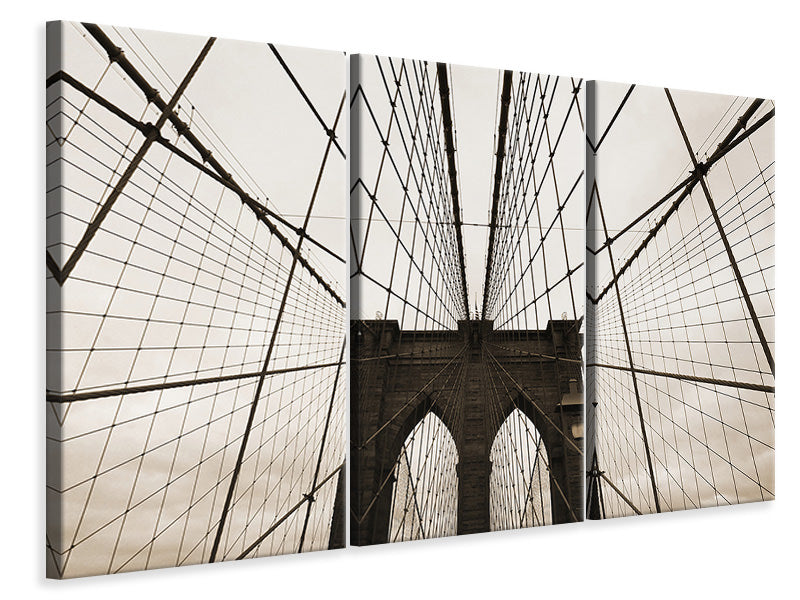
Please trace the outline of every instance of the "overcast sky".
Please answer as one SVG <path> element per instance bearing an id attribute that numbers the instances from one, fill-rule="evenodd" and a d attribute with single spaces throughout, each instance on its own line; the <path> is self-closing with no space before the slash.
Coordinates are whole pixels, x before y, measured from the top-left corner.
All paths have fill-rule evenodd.
<path id="1" fill-rule="evenodd" d="M 699 185 L 620 279 L 620 292 L 635 367 L 674 374 L 766 385 L 775 384 L 704 195 Z M 637 376 L 662 510 L 677 509 L 768 499 L 774 495 L 774 394 L 641 374 Z M 609 236 L 614 236 L 690 173 L 691 160 L 663 88 L 635 87 L 596 155 L 596 179 Z M 732 151 L 708 173 L 708 186 L 772 352 L 774 348 L 774 120 Z M 599 402 L 590 431 L 596 431 L 600 467 L 643 513 L 655 510 L 631 375 L 619 369 L 599 368 L 587 374 L 589 401 Z M 677 90 L 670 91 L 698 161 L 711 154 L 753 99 Z M 629 368 L 616 292 L 612 286 L 589 317 L 590 339 L 588 361 Z M 610 245 L 618 271 L 673 202 L 673 197 Z M 630 85 L 601 82 L 597 83 L 595 145 L 608 126 Z M 587 290 L 595 297 L 613 278 L 607 249 L 602 249 L 592 264 L 596 283 Z M 605 236 L 595 197 L 589 210 L 587 241 L 590 248 L 601 249 Z M 631 514 L 631 510 L 606 486 L 606 508 L 610 515 Z M 748 123 L 752 124 L 774 106 L 767 100 Z"/>
<path id="2" fill-rule="evenodd" d="M 398 320 L 402 330 L 455 329 L 455 317 L 442 308 L 460 307 L 459 286 L 453 298 L 442 292 L 439 275 L 446 279 L 456 259 L 435 245 L 448 242 L 453 231 L 452 198 L 443 149 L 439 154 L 420 143 L 413 156 L 408 198 L 400 181 L 409 171 L 409 152 L 422 90 L 422 125 L 416 139 L 444 142 L 436 64 L 367 55 L 359 55 L 353 116 L 354 140 L 359 149 L 351 173 L 355 182 L 352 203 L 354 246 L 352 273 L 355 281 L 350 318 Z M 519 185 L 503 185 L 497 240 L 523 240 L 509 258 L 497 262 L 499 274 L 513 264 L 506 274 L 494 276 L 506 283 L 499 305 L 487 316 L 505 329 L 545 329 L 550 319 L 583 317 L 584 191 L 581 178 L 584 165 L 583 94 L 573 95 L 579 79 L 514 72 L 508 121 L 507 154 L 503 175 Z M 471 315 L 481 311 L 488 250 L 502 81 L 501 71 L 448 64 L 447 71 L 453 126 L 466 277 Z M 458 459 L 449 429 L 431 412 L 415 427 L 406 440 L 407 463 L 404 455 L 399 456 L 389 541 L 456 534 L 457 482 L 455 467 Z M 519 411 L 514 411 L 500 427 L 491 445 L 490 509 L 492 530 L 552 523 L 544 446 L 539 447 L 541 457 L 534 467 L 539 435 L 532 423 Z M 434 178 L 438 195 L 423 193 L 421 202 L 414 182 L 421 179 L 420 153 L 431 163 L 439 157 L 445 178 Z M 410 266 L 411 260 L 401 249 L 396 251 L 398 233 L 419 264 L 424 266 L 428 284 Z M 528 181 L 526 208 L 513 217 L 506 216 L 523 205 L 521 181 Z M 444 206 L 436 218 L 428 218 L 424 208 L 438 205 Z M 577 269 L 570 289 L 567 267 Z M 373 278 L 392 290 L 395 297 L 369 279 Z M 431 258 L 442 264 L 431 272 Z M 429 125 L 424 116 L 434 114 L 434 123 Z M 519 283 L 522 268 L 532 266 Z M 413 209 L 422 215 L 415 225 Z M 358 260 L 363 260 L 362 273 L 357 273 Z M 426 248 L 424 238 L 438 250 Z M 553 288 L 549 295 L 543 293 L 548 284 Z"/>
<path id="3" fill-rule="evenodd" d="M 291 263 L 291 255 L 233 192 L 155 144 L 61 289 L 49 277 L 48 298 L 61 294 L 63 351 L 50 347 L 48 391 L 67 393 L 261 372 Z M 61 502 L 63 531 L 47 530 L 51 545 L 64 552 L 67 577 L 207 561 L 258 378 L 251 376 L 224 382 L 50 405 L 48 430 L 51 466 L 62 460 L 61 477 L 51 468 L 48 492 L 51 511 Z M 338 469 L 345 455 L 345 388 L 338 365 L 344 341 L 344 309 L 298 264 L 269 365 L 270 370 L 324 364 L 329 366 L 266 376 L 218 558 L 233 559 L 311 491 L 328 410 L 333 406 L 318 482 Z M 266 44 L 217 40 L 179 102 L 178 114 L 251 196 L 299 227 L 303 224 L 329 137 Z M 61 168 L 63 186 L 48 193 L 48 220 L 62 219 L 62 240 L 47 239 L 57 264 L 63 264 L 143 138 L 129 126 L 65 85 L 59 123 L 57 102 L 48 108 L 50 170 Z M 104 31 L 167 102 L 204 45 L 207 38 L 105 27 Z M 65 23 L 62 69 L 139 120 L 155 122 L 158 116 L 138 91 L 79 24 Z M 339 139 L 346 139 L 345 60 L 343 53 L 281 47 L 277 48 L 327 126 L 335 126 Z M 327 157 L 307 233 L 340 257 L 345 257 L 344 157 L 334 148 Z M 336 476 L 319 489 L 311 514 L 303 550 L 327 548 Z M 305 503 L 248 556 L 296 552 L 307 507 Z M 341 297 L 344 292 L 344 264 L 307 242 L 301 253 Z M 278 227 L 294 245 L 298 238 L 287 226 Z M 167 124 L 161 134 L 175 142 L 176 132 Z M 177 146 L 197 158 L 197 153 L 182 139 Z M 54 85 L 48 92 L 48 103 L 56 98 Z M 55 137 L 67 138 L 60 149 Z"/>
<path id="4" fill-rule="evenodd" d="M 502 71 L 448 64 L 450 94 L 453 116 L 467 286 L 471 313 L 481 308 L 488 247 Z M 403 205 L 403 189 L 394 181 L 396 177 L 387 165 L 381 172 L 383 149 L 372 115 L 384 134 L 388 130 L 392 109 L 378 62 L 386 74 L 403 68 L 399 59 L 361 55 L 359 80 L 372 112 L 357 97 L 355 114 L 359 115 L 359 164 L 356 172 L 372 193 L 376 186 L 378 203 L 393 225 L 397 225 Z M 580 111 L 571 106 L 573 86 L 580 80 L 541 75 L 541 85 L 548 102 L 553 98 L 550 120 L 550 136 L 555 140 L 565 119 L 566 124 L 554 158 L 554 170 L 547 171 L 548 155 L 545 140 L 534 167 L 541 191 L 539 209 L 545 230 L 557 213 L 556 193 L 553 178 L 557 181 L 561 204 L 583 169 L 583 128 Z M 572 269 L 583 261 L 584 232 L 583 189 L 579 185 L 578 190 L 563 212 L 563 234 L 560 220 L 546 237 L 545 253 L 539 252 L 534 259 L 533 278 L 526 277 L 526 285 L 535 285 L 538 294 L 545 290 L 545 254 L 551 283 L 565 275 L 564 241 Z M 351 314 L 353 318 L 373 318 L 379 312 L 387 318 L 400 320 L 402 329 L 448 328 L 455 324 L 425 322 L 397 300 L 391 297 L 386 311 L 386 292 L 363 277 L 356 276 L 357 289 Z M 374 214 L 363 260 L 365 273 L 388 285 L 396 236 Z M 558 286 L 551 292 L 552 317 L 558 319 L 566 311 L 571 319 L 583 315 L 582 270 L 574 276 L 574 303 L 568 285 Z M 361 221 L 355 225 L 360 253 L 371 203 L 364 191 L 356 188 L 353 213 Z M 400 296 L 416 304 L 414 284 L 406 293 L 405 280 L 408 259 L 401 252 L 395 269 L 399 274 L 392 283 L 392 289 Z M 404 176 L 408 165 L 395 120 L 389 144 L 391 155 Z M 437 120 L 440 112 L 435 63 L 429 62 L 427 68 Z M 540 311 L 538 325 L 531 308 L 527 328 L 545 328 L 551 315 L 546 309 Z M 537 76 L 533 74 L 529 85 L 529 103 L 533 101 L 531 130 L 541 103 L 534 100 Z M 418 91 L 412 74 L 412 91 L 404 81 L 401 91 L 409 111 Z M 407 209 L 403 233 L 409 248 L 414 225 Z M 538 243 L 537 214 L 534 210 L 528 227 L 535 232 L 534 249 Z M 406 61 L 408 72 L 422 72 L 421 63 Z M 518 253 L 526 253 L 522 262 L 530 261 L 530 253 L 523 243 Z M 410 133 L 402 115 L 401 127 L 409 144 Z M 520 328 L 522 318 L 504 327 Z M 541 120 L 535 135 L 537 142 L 543 126 Z M 521 81 L 517 73 L 514 79 L 514 92 Z M 421 262 L 422 249 L 413 255 Z M 526 225 L 521 219 L 513 225 L 521 227 Z M 442 232 L 428 235 L 441 239 Z"/>

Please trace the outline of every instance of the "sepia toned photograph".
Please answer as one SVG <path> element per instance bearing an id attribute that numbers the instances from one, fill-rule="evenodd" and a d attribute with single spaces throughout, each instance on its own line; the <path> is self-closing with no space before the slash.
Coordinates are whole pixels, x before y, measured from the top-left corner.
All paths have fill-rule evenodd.
<path id="1" fill-rule="evenodd" d="M 775 496 L 775 105 L 769 100 L 373 55 L 361 55 L 74 22 L 49 22 L 46 31 L 46 576 L 61 579 L 462 535 L 773 500 Z"/>
<path id="2" fill-rule="evenodd" d="M 774 103 L 769 100 L 592 81 L 587 89 L 587 333 L 587 518 L 597 519 L 771 500 L 775 498 L 775 210 Z"/>
<path id="3" fill-rule="evenodd" d="M 51 22 L 47 28 L 46 136 L 47 298 L 47 575 L 58 579 L 345 547 L 346 501 L 346 147 L 347 133 L 346 58 L 340 53 L 69 22 Z"/>
<path id="4" fill-rule="evenodd" d="M 582 79 L 459 66 L 416 60 L 359 55 L 351 57 L 350 270 L 351 315 L 350 426 L 350 543 L 358 546 L 582 521 L 585 493 L 582 352 L 584 334 L 585 108 Z"/>

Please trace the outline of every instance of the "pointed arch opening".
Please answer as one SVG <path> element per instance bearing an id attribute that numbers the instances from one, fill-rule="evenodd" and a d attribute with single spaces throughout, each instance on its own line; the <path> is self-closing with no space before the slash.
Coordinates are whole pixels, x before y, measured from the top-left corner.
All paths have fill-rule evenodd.
<path id="1" fill-rule="evenodd" d="M 501 425 L 492 443 L 490 454 L 491 465 L 489 502 L 490 506 L 490 530 L 495 531 L 552 524 L 551 486 L 548 455 L 543 439 L 533 423 L 523 412 L 516 407 Z"/>
<path id="2" fill-rule="evenodd" d="M 440 537 L 457 535 L 458 478 L 457 474 L 458 454 L 453 436 L 442 420 L 430 411 L 414 428 L 403 443 L 394 468 L 394 483 L 390 516 L 389 537 L 390 542 Z"/>

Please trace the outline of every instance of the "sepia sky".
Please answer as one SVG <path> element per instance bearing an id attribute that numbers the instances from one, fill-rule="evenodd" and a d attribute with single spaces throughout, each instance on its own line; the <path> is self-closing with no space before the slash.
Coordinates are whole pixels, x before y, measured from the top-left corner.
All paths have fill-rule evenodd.
<path id="1" fill-rule="evenodd" d="M 402 331 L 455 329 L 462 309 L 453 213 L 453 196 L 445 159 L 440 72 L 435 63 L 365 55 L 352 59 L 356 66 L 352 135 L 358 150 L 351 166 L 351 230 L 352 319 L 396 319 Z M 514 72 L 503 149 L 505 153 L 497 221 L 494 270 L 490 284 L 501 284 L 498 306 L 487 308 L 496 328 L 511 330 L 545 329 L 553 319 L 582 320 L 584 297 L 584 162 L 583 97 L 579 79 Z M 480 318 L 486 274 L 498 139 L 503 71 L 447 64 L 447 86 L 451 111 L 470 318 Z M 458 457 L 452 433 L 431 411 L 410 431 L 396 466 L 389 541 L 445 536 L 457 533 Z M 533 423 L 517 409 L 499 424 L 491 444 L 490 515 L 488 527 L 497 530 L 552 523 L 547 452 Z M 458 398 L 461 392 L 443 391 L 444 398 Z M 417 189 L 431 182 L 433 191 Z"/>
<path id="2" fill-rule="evenodd" d="M 467 286 L 471 313 L 481 308 L 488 249 L 502 70 L 448 64 L 461 212 Z M 561 203 L 583 169 L 583 132 L 578 110 L 573 110 L 565 128 L 554 159 L 554 169 Z M 374 63 L 400 60 L 360 55 L 360 81 L 378 125 L 385 131 L 390 121 L 391 111 L 381 73 Z M 382 147 L 375 133 L 372 118 L 366 109 L 361 109 L 358 175 L 371 187 L 378 178 Z M 386 312 L 386 291 L 357 276 L 358 293 L 352 308 L 352 318 L 373 318 L 379 312 L 389 319 L 399 319 L 403 307 L 393 298 L 389 303 L 390 310 Z M 370 236 L 364 256 L 364 271 L 377 278 L 390 270 L 393 247 L 393 234 L 374 221 L 370 227 L 382 232 Z M 584 229 L 581 197 L 565 204 L 563 232 L 573 268 L 583 261 Z M 549 100 L 553 96 L 551 134 L 554 140 L 569 108 L 573 83 L 570 78 L 540 75 Z M 556 212 L 556 195 L 552 174 L 546 174 L 547 154 L 542 150 L 537 158 L 536 176 L 544 178 L 540 201 L 542 221 L 546 225 Z M 380 204 L 394 223 L 398 223 L 403 201 L 402 189 L 385 181 L 389 176 L 382 172 L 377 196 Z M 548 265 L 551 277 L 558 279 L 566 271 L 561 245 L 562 226 L 558 223 L 548 235 L 554 247 Z M 563 311 L 573 318 L 573 300 L 566 285 L 552 290 L 552 318 L 560 318 Z M 362 236 L 369 211 L 369 199 L 362 193 L 357 199 L 353 215 L 359 217 Z M 408 160 L 402 155 L 398 138 L 389 144 L 403 170 Z M 540 292 L 544 287 L 543 264 L 537 263 L 532 272 Z M 583 314 L 583 295 L 576 291 L 575 300 L 577 317 Z M 546 311 L 539 318 L 538 327 L 544 329 L 550 316 Z M 408 317 L 401 327 L 414 329 L 414 319 Z M 435 63 L 427 63 L 432 83 L 435 76 Z M 578 291 L 583 287 L 582 270 L 576 276 Z M 528 223 L 532 231 L 536 229 L 535 223 Z M 437 89 L 434 103 L 439 106 Z M 405 293 L 395 284 L 398 294 Z M 531 316 L 529 328 L 535 328 Z M 406 223 L 407 232 L 414 229 Z M 536 84 L 530 85 L 532 95 Z"/>
<path id="3" fill-rule="evenodd" d="M 233 192 L 156 144 L 151 148 L 61 289 L 48 278 L 48 298 L 60 297 L 62 310 L 49 313 L 49 331 L 64 336 L 48 349 L 48 393 L 96 393 L 105 397 L 50 405 L 48 412 L 48 508 L 60 511 L 61 532 L 50 528 L 47 535 L 66 577 L 208 561 L 237 454 L 287 282 L 292 256 Z M 330 474 L 312 504 L 303 550 L 327 548 L 338 470 L 345 456 L 345 387 L 340 365 L 344 341 L 344 309 L 299 264 L 294 273 L 269 363 L 270 374 L 265 377 L 217 560 L 235 558 L 272 526 L 277 528 L 249 556 L 297 552 L 307 509 L 303 496 Z M 315 203 L 306 233 L 340 257 L 345 257 L 344 157 L 333 146 L 322 169 L 328 137 L 267 44 L 217 40 L 180 100 L 176 112 L 248 194 L 299 228 L 314 195 Z M 61 186 L 48 191 L 48 248 L 58 264 L 64 263 L 143 138 L 129 126 L 65 84 L 59 106 L 54 85 L 48 89 L 48 177 L 60 169 Z M 167 102 L 208 39 L 103 26 L 103 30 Z M 139 120 L 155 122 L 158 115 L 79 23 L 63 24 L 63 70 Z M 342 53 L 283 47 L 277 48 L 325 123 L 346 139 L 345 60 Z M 306 241 L 301 253 L 340 297 L 344 296 L 344 264 Z M 167 123 L 160 133 L 196 159 L 198 154 Z M 118 388 L 163 384 L 178 385 L 167 390 L 120 394 Z M 187 386 L 180 382 L 221 376 L 228 380 Z M 277 229 L 294 245 L 298 236 L 280 224 Z M 60 521 L 57 513 L 49 513 L 50 526 Z"/>
<path id="4" fill-rule="evenodd" d="M 629 368 L 619 308 L 621 300 L 635 368 L 756 385 L 774 385 L 774 381 L 701 186 L 696 187 L 619 280 L 620 301 L 613 286 L 589 315 L 590 342 L 587 362 Z M 637 379 L 662 511 L 769 499 L 774 496 L 774 397 L 772 393 L 639 373 Z M 693 166 L 664 89 L 636 86 L 596 153 L 596 179 L 609 236 L 615 236 L 689 174 Z M 774 352 L 774 124 L 772 120 L 718 162 L 707 174 L 708 186 L 770 348 Z M 655 508 L 631 374 L 622 370 L 597 367 L 587 373 L 589 400 L 598 402 L 594 421 L 589 417 L 596 439 L 600 467 L 642 512 L 655 512 Z M 671 89 L 675 105 L 698 161 L 706 161 L 753 99 Z M 613 277 L 597 202 L 591 203 L 588 217 L 587 245 L 601 250 L 589 268 L 594 277 L 587 291 L 597 297 Z M 610 245 L 618 272 L 674 201 L 673 196 Z M 597 82 L 595 145 L 607 128 L 630 86 L 626 84 Z M 606 486 L 605 497 L 610 517 L 631 513 L 631 509 Z M 748 122 L 749 126 L 775 106 L 767 100 Z"/>
<path id="5" fill-rule="evenodd" d="M 291 267 L 292 256 L 233 192 L 157 144 L 152 147 L 62 288 L 48 276 L 48 299 L 60 296 L 61 307 L 48 306 L 48 394 L 98 394 L 97 398 L 48 405 L 48 523 L 63 525 L 47 537 L 66 577 L 207 561 Z M 265 379 L 221 544 L 221 558 L 234 559 L 274 525 L 274 532 L 249 556 L 297 552 L 307 510 L 303 495 L 328 476 L 311 505 L 305 550 L 327 547 L 338 469 L 345 457 L 344 309 L 298 264 L 286 300 Z M 348 255 L 345 161 L 267 44 L 217 40 L 175 110 L 250 196 L 301 228 L 312 196 L 315 202 L 306 233 L 341 259 Z M 775 384 L 701 189 L 697 187 L 619 282 L 635 368 L 768 387 Z M 669 510 L 768 499 L 774 496 L 774 396 L 768 392 L 640 373 L 637 378 L 661 502 Z M 141 134 L 64 83 L 61 97 L 48 88 L 48 251 L 63 266 L 144 139 Z M 609 234 L 615 235 L 690 173 L 691 162 L 663 89 L 635 87 L 597 153 L 596 178 Z M 771 121 L 716 165 L 706 178 L 772 352 L 774 348 L 774 125 Z M 480 309 L 486 266 L 502 71 L 449 65 L 469 309 Z M 598 405 L 590 430 L 603 470 L 644 513 L 655 510 L 616 294 L 613 286 L 590 314 L 590 362 L 604 363 L 587 377 Z M 139 121 L 155 123 L 159 113 L 79 24 L 65 23 L 62 69 Z M 167 102 L 207 39 L 105 26 L 104 30 Z M 346 57 L 342 53 L 282 47 L 277 48 L 320 116 L 345 149 L 349 99 L 343 100 Z M 596 203 L 590 207 L 587 227 L 582 183 L 546 242 L 548 253 L 532 258 L 532 285 L 541 290 L 584 260 L 584 243 L 595 250 L 605 242 Z M 672 95 L 699 161 L 711 153 L 752 99 L 674 90 Z M 575 116 L 568 118 L 559 149 L 538 201 L 547 223 L 584 168 L 584 133 Z M 497 327 L 544 329 L 550 319 L 582 318 L 585 308 L 582 268 L 573 287 L 555 286 L 544 304 L 513 316 L 495 315 Z M 378 287 L 360 278 L 350 318 L 396 318 L 404 330 L 454 327 L 455 321 L 422 319 Z M 347 295 L 345 263 L 305 240 L 300 253 L 342 299 Z M 378 222 L 364 254 L 364 272 L 380 279 L 388 275 L 396 238 Z M 669 207 L 670 199 L 611 244 L 618 270 Z M 382 128 L 391 113 L 373 57 L 364 57 L 361 84 Z M 600 82 L 596 98 L 597 136 L 606 129 L 629 86 Z M 363 125 L 358 173 L 370 185 L 379 170 L 381 139 Z M 612 265 L 605 249 L 594 260 L 588 293 L 596 296 L 612 278 Z M 383 183 L 376 197 L 398 227 L 403 190 Z M 564 119 L 574 82 L 559 77 L 551 120 Z M 199 161 L 197 154 L 168 123 L 160 133 Z M 632 512 L 610 489 L 605 496 L 614 515 Z M 352 213 L 363 222 L 370 202 L 357 192 Z M 124 388 L 164 385 L 176 387 L 128 394 Z M 298 235 L 280 223 L 276 228 L 294 244 Z M 774 107 L 767 100 L 750 123 Z M 194 386 L 180 382 L 227 377 Z"/>

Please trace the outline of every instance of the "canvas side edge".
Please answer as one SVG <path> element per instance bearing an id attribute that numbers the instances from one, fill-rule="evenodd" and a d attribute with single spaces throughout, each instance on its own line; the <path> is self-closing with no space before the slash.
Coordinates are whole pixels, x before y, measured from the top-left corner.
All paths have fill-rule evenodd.
<path id="1" fill-rule="evenodd" d="M 56 490 L 61 489 L 63 463 L 60 442 L 62 432 L 55 415 L 61 413 L 61 406 L 50 403 L 45 406 L 46 416 L 46 513 L 46 578 L 63 579 L 63 557 L 56 550 L 63 548 L 63 508 L 60 495 Z M 62 372 L 61 357 L 58 351 L 62 346 L 63 335 L 61 311 L 62 289 L 53 273 L 46 269 L 46 390 L 62 390 Z M 56 265 L 63 264 L 60 243 L 62 239 L 61 194 L 62 172 L 60 160 L 54 160 L 45 148 L 46 200 L 51 217 L 46 219 L 46 238 L 47 250 Z M 46 38 L 45 67 L 47 76 L 59 72 L 63 66 L 64 38 L 65 21 L 51 21 L 46 23 Z M 58 106 L 62 101 L 62 81 L 46 82 L 45 95 L 56 97 L 56 116 L 46 122 L 46 140 L 55 138 L 51 150 L 59 158 L 63 150 L 60 141 L 63 137 L 64 126 L 62 113 Z"/>

